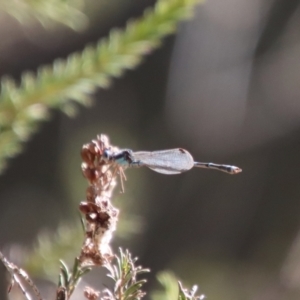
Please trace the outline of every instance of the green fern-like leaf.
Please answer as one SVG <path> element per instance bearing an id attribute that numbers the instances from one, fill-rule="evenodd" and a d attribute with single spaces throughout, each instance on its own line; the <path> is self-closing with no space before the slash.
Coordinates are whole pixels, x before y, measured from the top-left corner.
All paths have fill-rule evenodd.
<path id="1" fill-rule="evenodd" d="M 163 37 L 174 32 L 177 22 L 191 15 L 193 7 L 200 0 L 159 0 L 153 9 L 147 9 L 141 19 L 137 21 L 130 21 L 127 25 L 125 30 L 112 29 L 108 38 L 102 39 L 95 47 L 89 45 L 80 53 L 71 54 L 66 60 L 58 59 L 50 66 L 44 66 L 40 68 L 35 76 L 31 73 L 23 73 L 20 87 L 16 86 L 13 80 L 5 78 L 1 82 L 0 107 L 0 167 L 4 168 L 6 159 L 18 153 L 21 149 L 20 145 L 22 141 L 26 141 L 37 128 L 38 121 L 45 119 L 49 116 L 49 109 L 59 109 L 72 116 L 76 110 L 75 102 L 85 105 L 90 105 L 90 96 L 98 87 L 105 88 L 109 87 L 112 77 L 120 77 L 126 69 L 134 69 L 141 61 L 144 55 L 158 47 Z"/>

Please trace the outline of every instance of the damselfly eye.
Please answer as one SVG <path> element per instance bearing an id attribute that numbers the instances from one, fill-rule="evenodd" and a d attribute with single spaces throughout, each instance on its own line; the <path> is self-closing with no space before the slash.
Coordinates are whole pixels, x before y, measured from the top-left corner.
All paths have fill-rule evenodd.
<path id="1" fill-rule="evenodd" d="M 103 158 L 107 160 L 110 160 L 112 156 L 112 155 L 111 151 L 107 150 L 104 150 L 103 153 Z"/>

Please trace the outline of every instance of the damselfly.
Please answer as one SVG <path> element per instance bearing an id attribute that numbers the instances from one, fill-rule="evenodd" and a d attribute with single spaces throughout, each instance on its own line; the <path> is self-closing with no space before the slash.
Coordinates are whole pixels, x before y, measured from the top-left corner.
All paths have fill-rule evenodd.
<path id="1" fill-rule="evenodd" d="M 221 171 L 230 174 L 236 174 L 241 172 L 243 170 L 238 167 L 230 165 L 220 164 L 201 162 L 195 162 L 191 154 L 187 150 L 180 148 L 175 149 L 164 150 L 149 152 L 145 151 L 135 152 L 129 149 L 123 149 L 116 152 L 106 149 L 103 153 L 103 158 L 108 161 L 115 164 L 119 167 L 125 168 L 128 167 L 140 167 L 145 166 L 159 173 L 167 174 L 169 175 L 174 174 L 178 174 L 189 170 L 194 167 L 209 169 L 213 169 Z"/>

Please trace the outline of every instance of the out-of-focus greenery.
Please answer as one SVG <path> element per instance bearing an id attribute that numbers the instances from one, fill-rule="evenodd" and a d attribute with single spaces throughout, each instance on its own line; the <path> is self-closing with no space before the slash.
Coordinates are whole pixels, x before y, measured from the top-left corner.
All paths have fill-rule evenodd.
<path id="1" fill-rule="evenodd" d="M 163 287 L 163 290 L 157 290 L 152 292 L 151 297 L 154 300 L 176 299 L 178 298 L 179 289 L 178 288 L 178 282 L 175 276 L 172 272 L 166 271 L 164 272 L 160 272 L 157 276 L 157 278 L 160 283 Z"/>
<path id="2" fill-rule="evenodd" d="M 203 295 L 196 296 L 197 289 L 197 286 L 195 286 L 190 290 L 185 289 L 182 284 L 178 281 L 173 273 L 165 271 L 165 272 L 158 273 L 157 278 L 161 284 L 164 288 L 164 290 L 162 291 L 156 291 L 152 293 L 152 299 L 155 300 L 175 299 L 180 300 L 200 300 L 205 298 L 205 296 Z"/>
<path id="3" fill-rule="evenodd" d="M 58 22 L 70 27 L 75 30 L 83 30 L 87 26 L 88 22 L 88 18 L 82 11 L 84 4 L 84 0 L 53 0 L 49 1 L 41 0 L 21 0 L 17 1 L 13 0 L 2 0 L 0 3 L 0 9 L 16 18 L 21 23 L 25 24 L 32 21 L 36 19 L 46 27 L 54 26 L 54 22 Z"/>
<path id="4" fill-rule="evenodd" d="M 72 263 L 68 259 L 76 257 L 80 251 L 81 243 L 84 237 L 84 232 L 80 223 L 78 222 L 71 225 L 64 224 L 59 226 L 55 234 L 52 232 L 41 232 L 38 237 L 34 249 L 26 257 L 24 264 L 24 268 L 32 275 L 42 275 L 50 279 L 55 282 L 57 279 L 60 260 L 65 260 L 69 263 Z"/>

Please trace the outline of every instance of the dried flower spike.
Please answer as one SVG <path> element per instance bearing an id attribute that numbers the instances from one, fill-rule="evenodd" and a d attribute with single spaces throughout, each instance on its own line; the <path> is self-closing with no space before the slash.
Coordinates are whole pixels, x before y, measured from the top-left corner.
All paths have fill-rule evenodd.
<path id="1" fill-rule="evenodd" d="M 81 154 L 83 160 L 82 167 L 83 174 L 90 184 L 86 192 L 86 201 L 81 201 L 79 208 L 81 212 L 85 215 L 86 224 L 85 225 L 85 240 L 83 244 L 79 258 L 81 264 L 90 266 L 97 265 L 104 265 L 112 259 L 112 252 L 109 243 L 116 228 L 116 223 L 118 219 L 118 210 L 112 206 L 110 201 L 113 189 L 116 185 L 116 180 L 117 172 L 114 170 L 110 170 L 110 166 L 103 158 L 104 151 L 111 148 L 108 137 L 104 135 L 99 135 L 96 140 L 93 140 L 89 143 L 84 145 L 82 149 Z"/>

